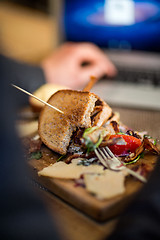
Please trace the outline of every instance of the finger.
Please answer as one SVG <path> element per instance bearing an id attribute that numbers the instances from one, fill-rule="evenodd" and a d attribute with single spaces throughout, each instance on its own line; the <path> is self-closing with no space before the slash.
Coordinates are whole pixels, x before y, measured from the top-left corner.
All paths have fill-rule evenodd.
<path id="1" fill-rule="evenodd" d="M 92 76 L 90 75 L 97 77 L 98 79 L 105 75 L 109 76 L 110 77 L 114 76 L 115 72 L 114 66 L 112 70 L 112 65 L 110 65 L 104 61 L 99 61 L 95 63 L 87 66 L 85 67 L 81 67 L 81 70 L 79 70 L 80 72 L 80 76 L 82 76 L 82 79 L 86 77 L 87 76 Z"/>
<path id="2" fill-rule="evenodd" d="M 87 62 L 91 64 L 93 64 L 99 66 L 101 65 L 101 69 L 102 67 L 105 75 L 106 74 L 109 76 L 114 76 L 117 72 L 116 68 L 112 62 L 109 59 L 106 54 L 95 45 L 90 43 L 83 43 L 79 44 L 79 47 L 77 47 L 77 52 L 79 59 L 80 64 L 83 62 Z"/>
<path id="3" fill-rule="evenodd" d="M 76 78 L 78 82 L 83 84 L 87 84 L 90 79 L 91 76 L 93 76 L 97 78 L 98 79 L 104 75 L 104 73 L 103 69 L 100 68 L 96 66 L 88 66 L 90 67 L 85 67 L 80 70 L 80 68 L 76 77 Z"/>

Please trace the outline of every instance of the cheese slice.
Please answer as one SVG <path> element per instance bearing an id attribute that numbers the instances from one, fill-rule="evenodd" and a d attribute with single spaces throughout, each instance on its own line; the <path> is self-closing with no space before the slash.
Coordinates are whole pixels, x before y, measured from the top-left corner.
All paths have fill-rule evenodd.
<path id="1" fill-rule="evenodd" d="M 124 185 L 126 173 L 125 171 L 126 170 L 117 172 L 118 171 L 113 171 L 106 169 L 103 174 L 85 174 L 84 176 L 84 180 L 86 187 L 87 191 L 91 193 L 95 194 L 98 199 L 108 199 L 116 196 L 125 192 L 125 183 Z"/>
<path id="2" fill-rule="evenodd" d="M 75 159 L 69 164 L 65 164 L 67 163 L 60 161 L 61 162 L 57 162 L 49 166 L 38 172 L 38 175 L 41 176 L 45 176 L 54 178 L 67 179 L 76 179 L 80 178 L 82 174 L 87 173 L 103 173 L 104 169 L 103 166 L 99 165 L 95 165 L 93 164 L 88 166 L 78 165 L 77 166 L 78 162 L 82 159 L 78 158 L 80 159 Z"/>

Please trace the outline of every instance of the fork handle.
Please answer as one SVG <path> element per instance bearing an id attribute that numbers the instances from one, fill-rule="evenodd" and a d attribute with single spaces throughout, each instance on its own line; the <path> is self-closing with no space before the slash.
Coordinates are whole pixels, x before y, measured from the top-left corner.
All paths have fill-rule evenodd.
<path id="1" fill-rule="evenodd" d="M 126 168 L 128 173 L 140 180 L 141 182 L 146 183 L 147 182 L 146 178 L 138 174 L 134 171 L 128 168 Z"/>

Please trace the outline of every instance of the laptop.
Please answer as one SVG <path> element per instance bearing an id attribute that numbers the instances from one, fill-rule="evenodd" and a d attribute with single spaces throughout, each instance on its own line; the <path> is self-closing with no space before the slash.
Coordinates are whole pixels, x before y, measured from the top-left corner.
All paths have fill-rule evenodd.
<path id="1" fill-rule="evenodd" d="M 111 106 L 137 108 L 156 110 L 160 111 L 160 1 L 156 0 L 92 0 L 60 0 L 58 4 L 58 20 L 60 24 L 59 31 L 60 41 L 72 41 L 77 42 L 88 41 L 97 44 L 108 56 L 118 69 L 118 73 L 116 77 L 112 79 L 106 77 L 101 80 L 93 87 L 92 91 L 99 95 L 108 102 Z"/>

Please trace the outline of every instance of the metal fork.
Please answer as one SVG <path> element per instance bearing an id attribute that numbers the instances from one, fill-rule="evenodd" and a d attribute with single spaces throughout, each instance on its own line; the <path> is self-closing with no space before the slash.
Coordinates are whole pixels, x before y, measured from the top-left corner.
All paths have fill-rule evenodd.
<path id="1" fill-rule="evenodd" d="M 126 169 L 128 173 L 140 180 L 140 181 L 145 182 L 146 182 L 146 178 L 142 176 L 134 171 L 128 168 L 113 154 L 110 149 L 107 146 L 103 148 L 102 149 L 98 148 L 94 150 L 97 157 L 102 164 L 106 167 L 111 170 L 118 171 L 120 171 Z"/>

